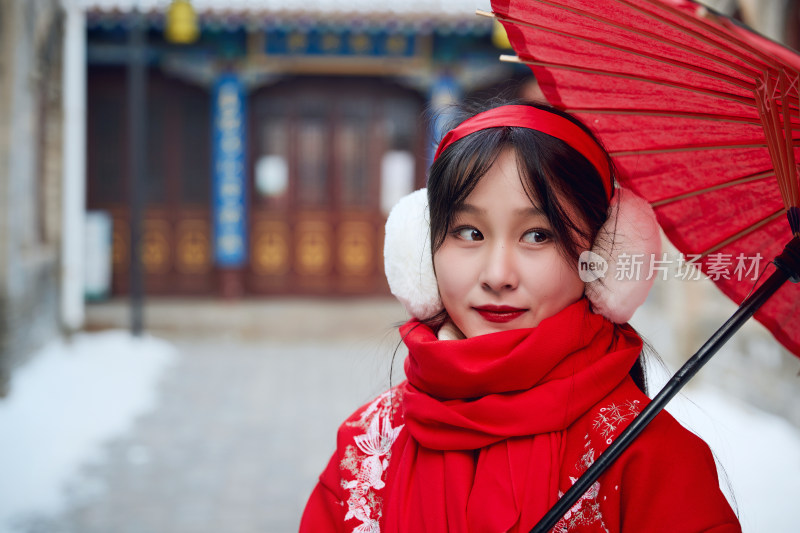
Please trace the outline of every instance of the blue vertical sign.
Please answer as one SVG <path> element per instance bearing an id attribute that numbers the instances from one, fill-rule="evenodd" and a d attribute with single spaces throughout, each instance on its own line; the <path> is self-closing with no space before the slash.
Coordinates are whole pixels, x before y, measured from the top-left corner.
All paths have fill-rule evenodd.
<path id="1" fill-rule="evenodd" d="M 214 253 L 217 266 L 234 268 L 243 266 L 247 258 L 246 164 L 245 153 L 246 144 L 245 113 L 245 103 L 243 87 L 238 78 L 232 75 L 224 75 L 218 79 L 213 92 L 213 141 L 212 154 L 213 176 L 213 201 Z"/>
<path id="2" fill-rule="evenodd" d="M 461 97 L 461 90 L 455 79 L 448 74 L 442 74 L 435 81 L 431 90 L 429 104 L 434 113 L 432 128 L 435 142 L 440 141 L 446 133 L 446 126 L 452 121 L 455 110 L 454 104 L 458 103 Z M 432 143 L 429 142 L 428 162 L 429 166 L 432 161 L 437 147 Z"/>

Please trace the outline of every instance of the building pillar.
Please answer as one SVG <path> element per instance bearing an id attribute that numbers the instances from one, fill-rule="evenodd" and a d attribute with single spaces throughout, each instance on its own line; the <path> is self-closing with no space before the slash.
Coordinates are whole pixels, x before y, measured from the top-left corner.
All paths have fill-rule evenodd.
<path id="1" fill-rule="evenodd" d="M 61 280 L 60 315 L 62 327 L 68 331 L 80 330 L 83 326 L 85 317 L 84 296 L 84 276 L 86 172 L 86 33 L 85 14 L 78 0 L 63 0 L 64 15 L 63 84 L 63 174 L 61 250 Z"/>

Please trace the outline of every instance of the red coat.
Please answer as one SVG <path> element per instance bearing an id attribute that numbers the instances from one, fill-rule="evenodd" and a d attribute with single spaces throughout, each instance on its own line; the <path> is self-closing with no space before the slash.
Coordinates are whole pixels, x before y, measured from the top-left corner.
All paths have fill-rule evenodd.
<path id="1" fill-rule="evenodd" d="M 555 527 L 554 531 L 664 533 L 711 531 L 716 532 L 741 532 L 739 523 L 719 487 L 715 463 L 708 446 L 699 438 L 684 428 L 668 413 L 662 412 Z M 336 450 L 307 504 L 300 526 L 301 533 L 347 532 L 376 533 L 384 530 L 386 503 L 393 498 L 393 475 L 398 464 L 391 459 L 413 439 L 404 427 L 403 402 L 404 382 L 357 411 L 339 428 Z M 564 493 L 621 432 L 650 400 L 628 379 L 582 416 L 568 428 L 560 466 L 559 492 Z"/>

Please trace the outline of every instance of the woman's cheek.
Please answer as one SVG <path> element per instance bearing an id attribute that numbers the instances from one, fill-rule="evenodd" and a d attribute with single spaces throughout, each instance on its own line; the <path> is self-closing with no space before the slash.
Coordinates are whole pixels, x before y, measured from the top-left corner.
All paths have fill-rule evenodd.
<path id="1" fill-rule="evenodd" d="M 457 247 L 444 243 L 434 256 L 434 266 L 440 294 L 444 305 L 447 308 L 459 294 L 466 291 L 468 262 L 459 251 Z"/>

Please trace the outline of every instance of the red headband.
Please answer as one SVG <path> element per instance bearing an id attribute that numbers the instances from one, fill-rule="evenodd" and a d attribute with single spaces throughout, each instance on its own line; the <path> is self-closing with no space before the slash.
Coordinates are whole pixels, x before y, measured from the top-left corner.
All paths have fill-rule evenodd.
<path id="1" fill-rule="evenodd" d="M 612 196 L 611 177 L 606 154 L 600 146 L 581 128 L 570 120 L 554 113 L 526 105 L 504 105 L 475 115 L 448 132 L 439 144 L 434 160 L 451 144 L 477 131 L 497 127 L 523 127 L 541 132 L 563 141 L 580 153 L 596 168 L 602 179 L 609 200 Z"/>

